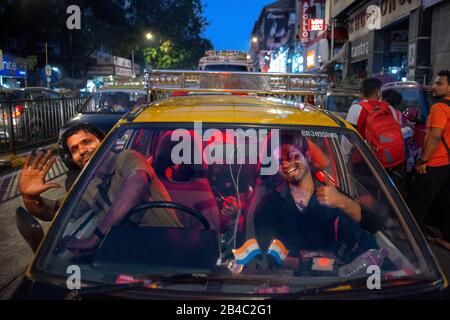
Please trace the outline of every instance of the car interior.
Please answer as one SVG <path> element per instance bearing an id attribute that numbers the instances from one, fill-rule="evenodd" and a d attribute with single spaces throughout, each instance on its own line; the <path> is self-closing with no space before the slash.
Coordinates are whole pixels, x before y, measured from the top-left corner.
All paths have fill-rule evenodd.
<path id="1" fill-rule="evenodd" d="M 265 194 L 279 185 L 282 180 L 280 174 L 269 176 L 261 175 L 262 162 L 252 164 L 246 159 L 245 164 L 204 164 L 174 164 L 171 158 L 171 151 L 179 141 L 172 141 L 173 130 L 127 130 L 120 139 L 116 140 L 113 150 L 117 153 L 125 149 L 133 149 L 144 155 L 169 193 L 178 217 L 184 228 L 164 227 L 138 227 L 124 224 L 113 227 L 94 256 L 92 267 L 102 269 L 119 265 L 139 267 L 147 263 L 146 272 L 153 268 L 155 272 L 167 272 L 177 266 L 211 271 L 215 269 L 218 259 L 232 259 L 231 249 L 241 247 L 247 240 L 255 237 L 254 222 L 255 208 Z M 389 271 L 400 270 L 413 270 L 415 261 L 410 261 L 407 256 L 414 257 L 414 253 L 408 254 L 412 250 L 382 190 L 378 189 L 374 179 L 370 179 L 370 170 L 366 168 L 346 172 L 338 168 L 346 163 L 335 149 L 339 146 L 338 142 L 330 138 L 322 139 L 308 139 L 308 145 L 311 152 L 310 164 L 316 186 L 324 185 L 324 174 L 341 190 L 386 219 L 382 230 L 377 231 L 375 235 L 378 245 L 389 251 Z M 89 234 L 96 226 L 95 214 L 65 230 L 65 236 L 77 234 Z M 225 198 L 238 195 L 240 201 L 236 222 L 231 218 L 221 214 Z M 202 153 L 209 144 L 220 141 L 204 140 L 192 130 L 186 130 L 191 137 L 192 150 Z M 208 221 L 209 228 L 191 213 L 186 208 L 199 213 Z M 262 152 L 270 152 L 270 135 L 264 140 Z M 332 252 L 321 252 L 329 257 L 336 258 Z M 222 132 L 222 142 L 225 141 L 226 132 Z M 127 239 L 126 244 L 120 239 Z M 57 247 L 60 253 L 61 246 Z"/>

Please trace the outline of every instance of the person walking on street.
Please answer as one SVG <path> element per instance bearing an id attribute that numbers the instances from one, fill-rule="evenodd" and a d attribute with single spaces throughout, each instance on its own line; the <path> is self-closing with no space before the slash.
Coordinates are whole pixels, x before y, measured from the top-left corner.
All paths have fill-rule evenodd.
<path id="1" fill-rule="evenodd" d="M 405 158 L 405 149 L 401 127 L 399 120 L 395 116 L 397 111 L 385 101 L 380 101 L 382 81 L 374 78 L 368 78 L 362 81 L 361 94 L 362 99 L 350 107 L 346 120 L 354 126 L 372 149 L 384 168 L 388 169 L 392 173 L 395 167 L 404 164 Z"/>
<path id="2" fill-rule="evenodd" d="M 427 122 L 427 128 L 424 146 L 422 150 L 421 155 L 416 165 L 416 173 L 409 187 L 407 201 L 409 206 L 419 225 L 423 227 L 429 215 L 434 202 L 440 197 L 446 202 L 441 211 L 443 224 L 441 230 L 442 238 L 430 239 L 434 242 L 439 244 L 450 251 L 450 203 L 449 199 L 450 191 L 450 151 L 448 147 L 450 142 L 450 71 L 444 70 L 438 73 L 433 88 L 433 96 L 441 99 L 431 107 L 429 116 Z"/>

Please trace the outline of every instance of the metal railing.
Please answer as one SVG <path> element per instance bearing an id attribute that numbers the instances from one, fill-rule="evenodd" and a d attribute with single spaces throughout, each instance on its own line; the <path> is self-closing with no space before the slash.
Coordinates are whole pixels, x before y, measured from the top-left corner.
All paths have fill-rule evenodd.
<path id="1" fill-rule="evenodd" d="M 87 99 L 85 98 L 63 98 L 59 99 L 19 100 L 14 100 L 0 101 L 0 153 L 15 151 L 21 149 L 41 145 L 56 140 L 60 129 L 65 123 L 68 120 L 76 114 L 77 107 Z"/>

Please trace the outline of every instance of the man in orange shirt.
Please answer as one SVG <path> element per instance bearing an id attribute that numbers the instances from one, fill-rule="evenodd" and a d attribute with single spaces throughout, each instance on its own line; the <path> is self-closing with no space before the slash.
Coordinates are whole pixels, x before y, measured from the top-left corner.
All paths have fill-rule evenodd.
<path id="1" fill-rule="evenodd" d="M 441 214 L 443 223 L 441 231 L 442 235 L 442 239 L 435 240 L 444 247 L 450 250 L 450 204 L 449 200 L 450 192 L 450 152 L 448 148 L 450 144 L 450 71 L 444 70 L 439 72 L 433 86 L 433 96 L 441 100 L 433 105 L 432 104 L 427 122 L 427 129 L 424 146 L 420 157 L 416 165 L 417 173 L 408 193 L 408 203 L 417 221 L 421 227 L 425 224 L 431 208 L 436 199 L 441 196 L 445 200 L 447 204 L 443 206 Z"/>

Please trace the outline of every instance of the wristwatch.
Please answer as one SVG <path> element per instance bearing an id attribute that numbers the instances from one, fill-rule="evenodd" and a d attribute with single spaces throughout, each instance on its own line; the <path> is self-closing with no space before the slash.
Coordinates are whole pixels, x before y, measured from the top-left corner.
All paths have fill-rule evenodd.
<path id="1" fill-rule="evenodd" d="M 417 165 L 419 165 L 425 164 L 429 161 L 428 160 L 424 160 L 423 158 L 419 158 L 417 162 Z"/>

